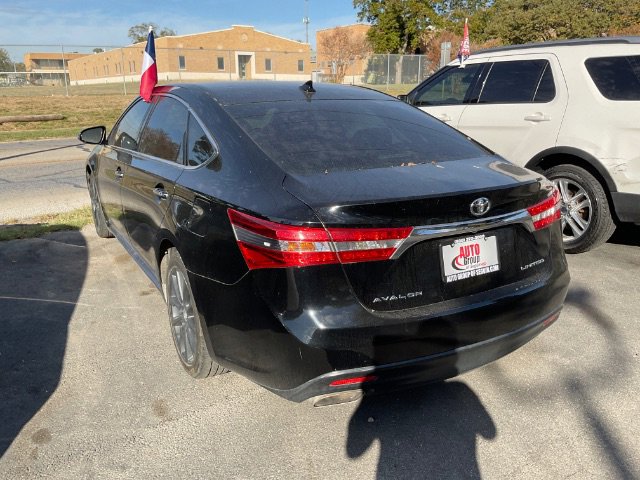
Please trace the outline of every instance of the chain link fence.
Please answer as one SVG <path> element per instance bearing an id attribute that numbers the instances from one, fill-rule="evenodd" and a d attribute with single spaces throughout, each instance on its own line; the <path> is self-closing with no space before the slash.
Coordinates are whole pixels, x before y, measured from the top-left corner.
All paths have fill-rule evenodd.
<path id="1" fill-rule="evenodd" d="M 438 68 L 438 64 L 432 61 L 425 55 L 407 55 L 385 54 L 378 54 L 369 56 L 363 64 L 364 68 L 360 78 L 360 83 L 354 80 L 353 83 L 381 87 L 387 90 L 408 90 L 422 81 L 432 74 Z"/>
<path id="2" fill-rule="evenodd" d="M 143 57 L 144 43 L 125 47 L 68 45 L 64 46 L 36 45 L 0 45 L 8 51 L 24 51 L 23 62 L 17 61 L 0 73 L 0 96 L 124 94 L 134 94 L 138 91 Z M 239 80 L 282 80 L 305 81 L 311 78 L 314 70 L 313 56 L 307 51 L 274 51 L 269 49 L 248 51 L 196 48 L 156 48 L 156 61 L 158 70 L 159 84 L 175 82 Z"/>
<path id="3" fill-rule="evenodd" d="M 141 72 L 144 44 L 124 47 L 68 45 L 64 46 L 30 45 L 5 45 L 0 48 L 25 51 L 23 62 L 17 62 L 7 71 L 0 72 L 0 96 L 134 94 L 138 91 Z M 247 51 L 195 48 L 156 48 L 156 59 L 160 84 L 176 82 L 250 80 L 279 80 L 333 82 L 337 80 L 331 60 L 315 62 L 316 55 L 301 51 Z M 437 70 L 438 64 L 425 55 L 374 54 L 350 63 L 342 83 L 368 86 L 395 94 L 405 93 Z"/>

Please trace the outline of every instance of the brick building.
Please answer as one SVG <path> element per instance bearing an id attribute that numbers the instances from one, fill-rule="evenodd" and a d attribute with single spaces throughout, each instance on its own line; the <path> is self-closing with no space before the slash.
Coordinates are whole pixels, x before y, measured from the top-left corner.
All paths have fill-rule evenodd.
<path id="1" fill-rule="evenodd" d="M 232 25 L 232 28 L 195 34 L 155 38 L 157 68 L 160 81 L 260 79 L 292 80 L 307 80 L 312 75 L 310 45 L 257 30 L 251 26 Z M 69 73 L 72 84 L 76 85 L 139 80 L 145 42 L 130 46 L 94 54 L 69 62 Z"/>
<path id="2" fill-rule="evenodd" d="M 366 38 L 367 33 L 371 27 L 367 24 L 351 24 L 353 25 L 340 26 L 316 31 L 317 61 L 317 67 L 324 75 L 329 77 L 335 73 L 336 67 L 332 65 L 335 60 L 327 51 L 323 51 L 322 45 L 326 39 L 337 31 L 346 32 L 348 36 L 359 42 L 364 42 Z M 367 55 L 352 61 L 346 69 L 343 83 L 354 83 L 359 84 L 364 82 L 363 74 L 367 65 Z"/>
<path id="3" fill-rule="evenodd" d="M 25 69 L 28 73 L 27 77 L 32 84 L 46 84 L 63 85 L 65 81 L 64 75 L 65 69 L 68 71 L 70 61 L 81 58 L 88 54 L 68 53 L 63 54 L 62 52 L 46 53 L 29 52 L 24 54 L 23 58 Z M 69 77 L 67 73 L 67 81 L 69 81 Z"/>

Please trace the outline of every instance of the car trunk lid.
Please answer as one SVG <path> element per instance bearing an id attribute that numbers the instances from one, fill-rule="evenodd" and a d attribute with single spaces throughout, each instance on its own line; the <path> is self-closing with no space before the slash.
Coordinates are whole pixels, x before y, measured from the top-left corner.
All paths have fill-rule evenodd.
<path id="1" fill-rule="evenodd" d="M 413 227 L 412 233 L 388 261 L 343 262 L 343 269 L 354 293 L 361 303 L 371 310 L 389 311 L 420 307 L 477 293 L 520 281 L 530 281 L 549 272 L 549 233 L 534 231 L 527 208 L 540 202 L 549 195 L 543 177 L 493 156 L 485 156 L 471 159 L 386 168 L 307 175 L 287 175 L 282 183 L 285 189 L 312 208 L 329 233 L 334 228 L 372 228 Z M 473 215 L 470 204 L 481 198 L 487 199 L 490 205 L 489 211 L 481 215 Z"/>

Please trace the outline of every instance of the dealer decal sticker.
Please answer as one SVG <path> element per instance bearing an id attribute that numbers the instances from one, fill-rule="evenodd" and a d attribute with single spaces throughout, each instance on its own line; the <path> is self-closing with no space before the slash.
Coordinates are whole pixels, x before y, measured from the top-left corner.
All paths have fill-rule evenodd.
<path id="1" fill-rule="evenodd" d="M 455 240 L 452 244 L 442 245 L 443 274 L 444 280 L 448 283 L 499 271 L 500 267 L 498 257 L 497 240 L 495 236 L 476 235 L 476 236 L 463 238 Z"/>

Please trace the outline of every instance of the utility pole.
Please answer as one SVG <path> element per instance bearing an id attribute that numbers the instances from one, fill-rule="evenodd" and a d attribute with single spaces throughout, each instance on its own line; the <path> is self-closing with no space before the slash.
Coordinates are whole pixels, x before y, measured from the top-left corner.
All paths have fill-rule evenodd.
<path id="1" fill-rule="evenodd" d="M 302 20 L 305 25 L 306 37 L 306 42 L 308 45 L 309 41 L 309 33 L 308 31 L 309 27 L 310 19 L 308 15 L 308 0 L 305 0 L 305 15 Z"/>

